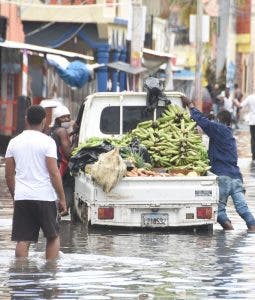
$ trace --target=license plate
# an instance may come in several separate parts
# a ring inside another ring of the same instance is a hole
[[[163,227],[168,226],[168,214],[161,214],[155,213],[151,213],[149,214],[143,214],[141,215],[142,227]]]

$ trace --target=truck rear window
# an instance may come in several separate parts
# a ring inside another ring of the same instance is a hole
[[[146,106],[123,106],[123,133],[127,133],[136,127],[138,123],[148,120],[153,120],[153,112],[148,112]],[[111,106],[103,109],[101,116],[100,123],[100,131],[105,134],[120,134],[120,106]],[[161,115],[164,110],[164,107],[158,107],[157,112],[157,119]]]

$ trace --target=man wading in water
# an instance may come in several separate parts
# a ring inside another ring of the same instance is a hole
[[[46,120],[46,113],[43,107],[35,105],[28,108],[26,117],[27,129],[11,140],[7,148],[5,159],[5,172],[6,182],[10,192],[14,200],[14,207],[12,231],[12,240],[17,242],[15,253],[16,257],[23,258],[27,257],[29,252],[30,242],[38,242],[39,232],[41,228],[47,241],[46,246],[46,259],[55,259],[58,255],[60,246],[58,208],[62,214],[67,212],[65,197],[60,174],[57,164],[57,155],[56,144],[52,138],[43,133]]]

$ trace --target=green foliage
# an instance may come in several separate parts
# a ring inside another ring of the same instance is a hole
[[[216,83],[219,83],[219,86],[221,90],[225,89],[226,83],[226,65],[225,63],[224,67],[221,72],[219,79],[217,80],[218,82]]]
[[[213,87],[216,82],[216,61],[215,59],[207,58],[207,66],[205,71],[205,75],[207,82],[211,84]]]
[[[169,0],[170,12],[171,10],[171,8],[175,6],[181,6],[181,20],[184,26],[189,27],[189,16],[192,14],[196,14],[196,0],[185,0],[181,1],[175,0]]]

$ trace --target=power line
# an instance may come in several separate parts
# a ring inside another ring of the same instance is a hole
[[[30,32],[24,35],[27,37],[28,37],[37,33],[51,26],[57,22],[51,22],[49,23],[48,23]]]

